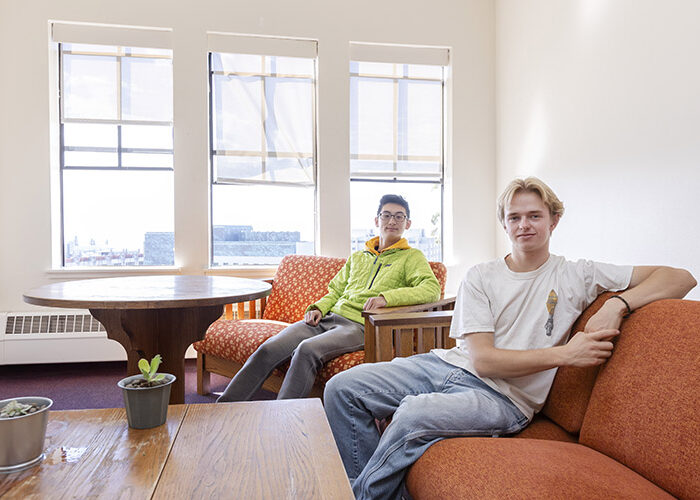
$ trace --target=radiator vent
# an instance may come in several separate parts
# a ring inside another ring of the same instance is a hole
[[[6,318],[5,335],[12,335],[67,333],[105,332],[104,326],[100,323],[89,314],[23,314],[19,315],[9,313]]]

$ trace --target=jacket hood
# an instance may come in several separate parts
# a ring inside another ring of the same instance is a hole
[[[376,236],[365,242],[366,250],[375,255],[378,255],[389,250],[400,249],[409,249],[411,248],[406,239],[402,238],[397,242],[381,251],[381,252],[377,250],[379,243],[379,236]]]

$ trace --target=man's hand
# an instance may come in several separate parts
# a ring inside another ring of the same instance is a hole
[[[624,302],[616,298],[609,298],[603,305],[588,321],[584,328],[584,332],[589,333],[604,330],[618,330],[625,314],[627,310]]]
[[[611,339],[620,333],[618,329],[604,329],[602,330],[587,332],[579,332],[574,335],[564,347],[566,354],[566,365],[580,367],[586,367],[599,365],[606,361],[612,354],[613,346]]]
[[[380,295],[380,296],[370,298],[366,301],[364,305],[363,310],[367,311],[368,310],[372,310],[384,307],[388,304],[384,297]]]
[[[322,318],[322,314],[320,310],[316,309],[311,309],[305,313],[304,319],[305,323],[311,326],[317,326]]]

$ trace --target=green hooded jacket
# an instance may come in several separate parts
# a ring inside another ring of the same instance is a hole
[[[409,246],[405,238],[380,252],[376,250],[379,238],[375,237],[366,242],[364,251],[357,251],[350,256],[343,267],[329,284],[329,293],[306,309],[319,309],[323,315],[332,312],[353,321],[363,324],[362,312],[364,304],[369,298],[383,295],[389,307],[426,303],[438,300],[441,292],[441,287],[422,252]]]

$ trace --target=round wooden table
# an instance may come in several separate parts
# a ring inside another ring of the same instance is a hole
[[[156,354],[161,354],[163,362],[159,371],[173,374],[178,378],[172,385],[170,404],[184,403],[185,352],[192,343],[202,339],[208,327],[221,316],[224,304],[253,300],[269,295],[272,286],[264,281],[230,277],[191,275],[155,276],[123,277],[62,282],[41,286],[24,294],[24,300],[29,303],[42,306],[87,309],[106,329],[108,338],[115,340],[123,346],[127,353],[127,376],[139,373],[138,360],[143,357],[149,360]]]

